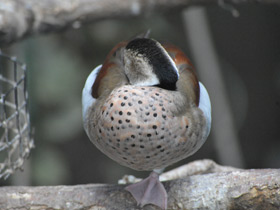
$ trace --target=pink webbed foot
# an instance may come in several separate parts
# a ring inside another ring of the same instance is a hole
[[[161,182],[159,180],[159,176],[156,172],[152,172],[147,178],[137,183],[129,185],[124,189],[131,193],[137,202],[137,204],[141,206],[142,207],[147,204],[153,204],[163,209],[167,209],[167,194],[165,189]]]

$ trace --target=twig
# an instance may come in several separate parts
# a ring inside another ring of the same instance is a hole
[[[198,5],[219,4],[219,0],[135,0],[39,0],[1,0],[0,7],[0,47],[19,40],[29,35],[34,34],[50,32],[61,30],[67,28],[79,28],[84,24],[102,19],[123,18],[128,18],[152,14],[158,11],[169,11],[173,9],[182,9],[189,6]],[[234,4],[258,3],[269,4],[274,3],[279,4],[280,0],[226,0],[227,5]]]
[[[168,193],[168,209],[201,209],[205,210],[210,209],[220,210],[229,209],[266,209],[275,210],[280,208],[280,169],[244,170],[232,171],[227,167],[219,166],[215,164],[214,168],[225,172],[217,172],[205,174],[194,175],[181,179],[165,182],[164,185]],[[0,187],[0,209],[62,209],[100,209],[104,210],[108,209],[112,210],[117,209],[140,209],[130,194],[124,190],[124,185],[87,184],[89,185],[63,186],[20,187]],[[207,160],[193,162],[189,167],[196,167],[200,168],[198,171],[202,168],[209,168],[209,162],[211,166],[214,162]],[[145,206],[144,209],[157,209],[153,206]]]

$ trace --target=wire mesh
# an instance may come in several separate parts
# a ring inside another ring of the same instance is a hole
[[[31,136],[30,121],[28,106],[28,99],[26,75],[26,64],[17,61],[16,57],[11,57],[1,52],[0,49],[0,178],[6,178],[10,175],[17,169],[21,169],[25,160],[29,155],[31,150],[34,146],[34,142]]]

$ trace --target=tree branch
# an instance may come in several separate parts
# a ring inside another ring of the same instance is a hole
[[[168,209],[222,209],[269,209],[271,210],[280,208],[280,169],[240,170],[228,167],[219,166],[208,160],[192,162],[185,167],[196,168],[192,170],[195,174],[199,171],[204,174],[189,176],[185,178],[164,182],[164,185],[168,193]],[[139,209],[131,195],[125,190],[123,185],[87,184],[89,185],[34,187],[0,187],[0,209],[97,209]],[[144,209],[157,209],[153,206],[145,206]],[[208,173],[212,171],[222,171],[220,172]]]
[[[217,4],[224,5],[226,2],[230,4],[259,3],[275,3],[279,4],[280,0],[171,0],[173,1],[167,0],[39,0],[1,0],[0,9],[0,47],[16,41],[28,35],[56,31],[67,28],[78,28],[83,24],[101,19],[116,18],[125,18],[146,15],[159,11],[175,9],[182,9],[187,6],[196,5]]]

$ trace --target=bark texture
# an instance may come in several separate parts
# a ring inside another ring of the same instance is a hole
[[[102,19],[117,18],[129,18],[144,15],[149,15],[158,11],[169,11],[173,9],[181,9],[193,5],[219,4],[223,8],[227,4],[263,3],[268,4],[274,3],[279,4],[280,0],[171,0],[91,0],[15,0],[1,0],[0,7],[0,47],[19,40],[28,35],[61,30],[67,28],[78,28],[86,23]]]
[[[185,178],[163,182],[168,194],[168,209],[213,209],[217,210],[232,209],[240,210],[245,209],[268,209],[272,210],[280,209],[280,169],[239,170],[234,168],[219,166],[212,161],[208,160],[196,161],[185,166],[192,169]],[[104,210],[123,209],[140,209],[130,194],[124,190],[124,185],[89,184],[87,185],[65,186],[16,187],[0,187],[0,209],[66,209],[100,209]],[[147,205],[142,209],[159,209],[151,205]],[[173,172],[168,172],[170,177],[170,173],[179,174],[176,168]],[[179,178],[186,175],[182,172]],[[181,172],[182,167],[178,168]]]

